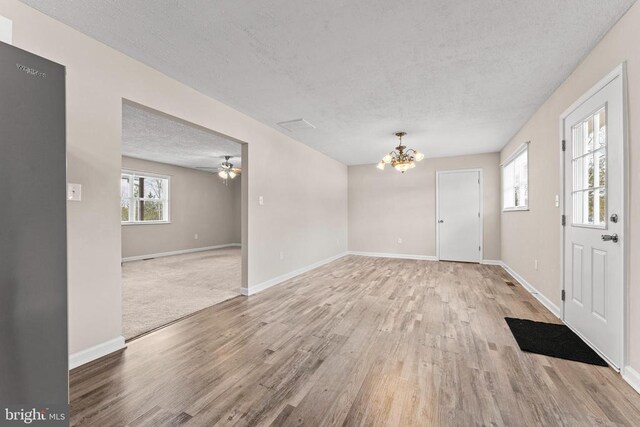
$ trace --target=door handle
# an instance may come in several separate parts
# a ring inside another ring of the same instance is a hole
[[[438,220],[438,223],[444,223],[444,220]]]
[[[601,239],[604,241],[611,241],[615,243],[617,243],[619,239],[618,240],[618,235],[615,233],[611,235],[607,235],[605,234],[601,235]]]

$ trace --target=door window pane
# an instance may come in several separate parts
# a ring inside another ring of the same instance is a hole
[[[606,118],[606,107],[602,107],[595,113],[574,126],[572,130],[572,150],[573,207],[572,223],[576,225],[585,225],[606,226],[606,186],[607,160],[606,143],[607,139]]]

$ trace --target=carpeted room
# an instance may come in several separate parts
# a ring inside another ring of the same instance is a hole
[[[240,144],[226,139],[206,130],[136,104],[125,102],[123,109],[121,199],[123,334],[127,341],[144,335],[208,307],[239,295],[241,284],[241,225]]]

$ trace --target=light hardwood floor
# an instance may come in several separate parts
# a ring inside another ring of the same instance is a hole
[[[125,352],[72,371],[71,378],[72,424],[105,426],[220,425],[330,425],[439,426],[640,425],[640,396],[611,369],[520,352],[503,318],[509,316],[555,322],[559,321],[520,286],[508,286],[505,281],[515,281],[499,267],[470,264],[374,258],[349,256],[249,298],[237,297],[133,342]]]

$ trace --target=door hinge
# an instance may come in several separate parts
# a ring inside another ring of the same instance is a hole
[[[562,226],[566,226],[566,215],[563,214],[561,217],[561,222]]]
[[[480,216],[480,211],[478,214],[478,218],[480,218],[481,214]]]
[[[565,301],[566,294],[564,288],[561,292],[561,300],[564,301]]]
[[[480,245],[478,250],[481,251],[481,247]]]
[[[566,140],[563,139],[562,142],[562,151],[566,151]]]

